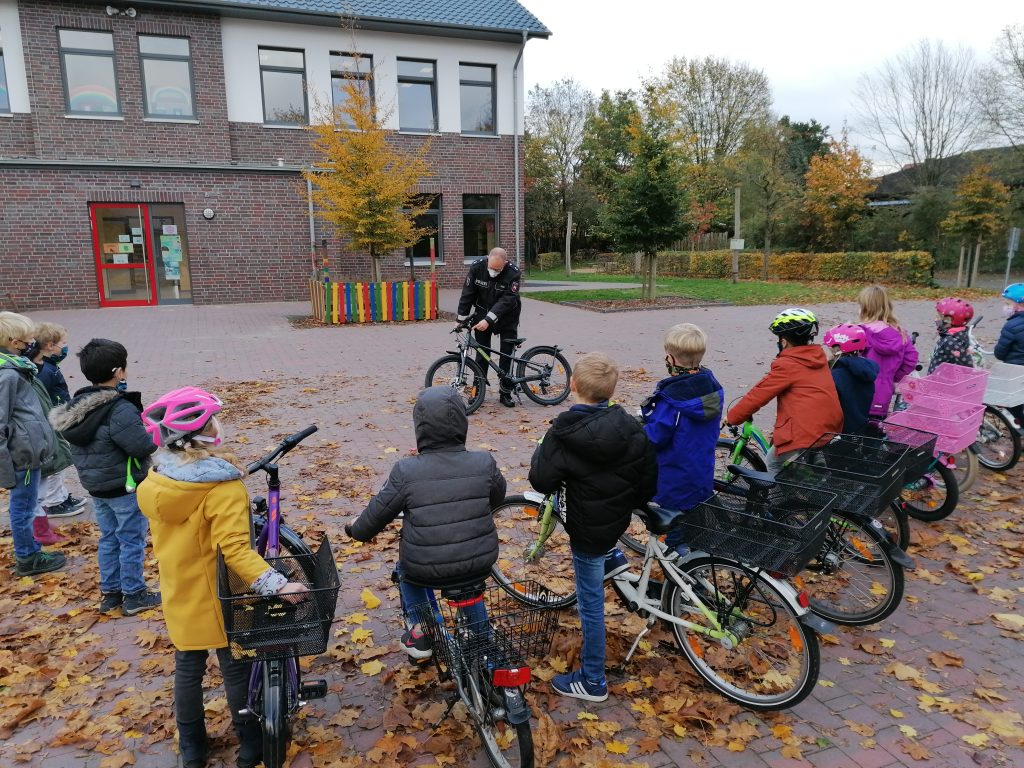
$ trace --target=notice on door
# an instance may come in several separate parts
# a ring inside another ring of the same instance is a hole
[[[169,281],[180,281],[181,277],[182,245],[180,234],[161,234],[160,239],[161,257],[163,262],[165,279]],[[177,229],[168,225],[164,225],[164,233],[170,228]]]

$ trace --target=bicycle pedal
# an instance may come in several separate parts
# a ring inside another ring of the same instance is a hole
[[[328,684],[326,680],[322,678],[304,680],[301,684],[299,694],[299,698],[303,700],[321,699],[327,695],[328,689]]]

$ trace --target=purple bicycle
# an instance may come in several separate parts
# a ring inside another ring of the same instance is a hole
[[[325,697],[328,683],[322,678],[303,680],[298,663],[298,656],[323,654],[326,650],[340,585],[339,577],[329,542],[326,537],[314,553],[298,534],[283,524],[280,505],[281,491],[277,461],[318,429],[312,425],[286,438],[272,451],[247,468],[250,475],[262,470],[267,473],[268,498],[257,497],[252,500],[254,548],[275,568],[291,581],[305,584],[309,590],[299,602],[292,603],[278,596],[260,596],[228,569],[221,556],[218,563],[218,587],[229,645],[234,659],[252,662],[246,707],[240,714],[259,718],[263,735],[263,763],[266,768],[283,768],[291,735],[289,721],[307,700]]]

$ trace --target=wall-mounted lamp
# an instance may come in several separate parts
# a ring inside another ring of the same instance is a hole
[[[132,188],[141,188],[142,186],[141,180],[133,178],[129,180],[129,186]]]
[[[203,210],[202,214],[205,220],[212,220],[215,218],[216,212],[211,208],[208,207]]]
[[[137,10],[133,7],[129,7],[124,9],[120,9],[109,5],[106,8],[106,12],[108,16],[120,16],[134,19],[137,15]]]

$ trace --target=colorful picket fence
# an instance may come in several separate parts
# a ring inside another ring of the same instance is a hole
[[[432,320],[438,317],[438,302],[437,283],[432,281],[365,283],[361,282],[349,283],[310,281],[310,291],[313,316],[326,324],[338,324],[399,321]]]

